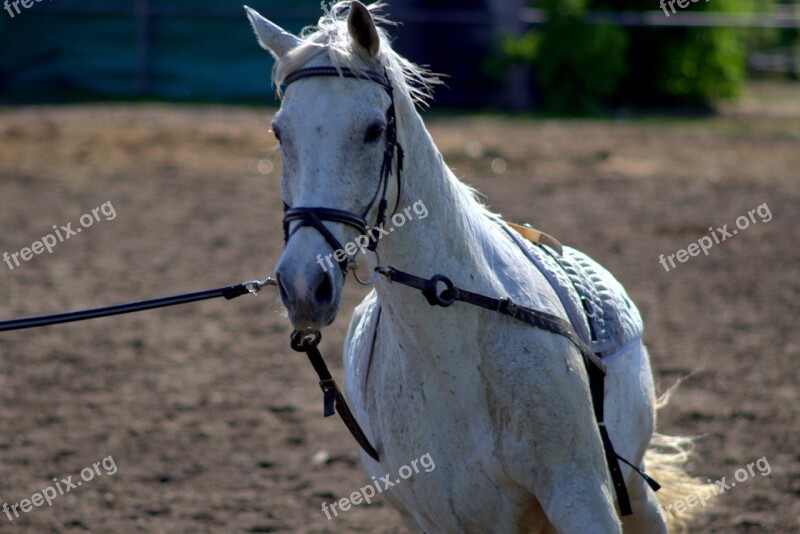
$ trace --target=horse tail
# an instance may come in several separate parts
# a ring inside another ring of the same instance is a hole
[[[711,498],[717,495],[715,484],[707,483],[686,473],[686,465],[690,459],[694,438],[683,436],[672,436],[655,433],[651,440],[650,448],[646,451],[644,461],[648,473],[662,486],[656,493],[660,507],[660,512],[666,519],[670,533],[687,531],[688,525],[706,512]],[[656,408],[660,409],[668,404],[671,395],[679,384],[676,384],[657,400]]]

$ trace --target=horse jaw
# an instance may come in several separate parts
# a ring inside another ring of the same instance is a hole
[[[248,17],[261,47],[268,51],[277,59],[279,59],[298,46],[302,43],[301,39],[288,32],[262,16],[257,12],[247,6],[244,6]]]

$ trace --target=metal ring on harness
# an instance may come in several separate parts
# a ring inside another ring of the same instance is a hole
[[[425,283],[425,288],[422,292],[430,305],[438,305],[443,307],[447,307],[451,305],[455,302],[455,297],[453,293],[454,285],[452,281],[446,276],[441,274],[437,274]],[[438,290],[438,283],[441,282],[447,287],[439,293]]]
[[[313,329],[307,329],[301,332],[296,330],[291,334],[291,339],[290,344],[292,349],[298,352],[303,352],[310,347],[316,347],[319,343],[321,339],[321,335],[320,331]]]
[[[361,280],[358,275],[357,270],[359,266],[358,261],[350,261],[348,265],[348,269],[351,270],[356,281],[361,285],[369,285],[373,283],[380,273],[377,268],[374,271],[367,280]],[[376,249],[374,252],[376,256],[376,263],[380,265],[380,258]]]

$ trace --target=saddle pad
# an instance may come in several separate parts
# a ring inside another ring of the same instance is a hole
[[[611,361],[641,341],[643,329],[643,323],[638,310],[620,283],[604,268],[582,252],[567,246],[563,247],[562,255],[558,256],[545,247],[523,240],[514,230],[506,230],[552,285],[567,313],[570,322],[587,345],[606,361]]]

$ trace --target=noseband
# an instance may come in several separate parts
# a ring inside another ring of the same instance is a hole
[[[312,226],[322,235],[334,251],[345,249],[323,223],[325,221],[345,224],[357,229],[359,233],[370,237],[371,241],[367,248],[371,251],[375,251],[377,247],[376,229],[382,226],[386,219],[388,183],[392,172],[392,163],[396,151],[397,155],[397,198],[394,211],[396,211],[400,193],[400,186],[404,152],[397,139],[396,118],[392,84],[388,76],[374,71],[354,72],[348,68],[322,67],[312,67],[298,70],[285,77],[284,88],[297,80],[313,77],[341,77],[368,80],[379,84],[385,89],[390,99],[390,105],[386,112],[386,141],[384,155],[380,173],[380,183],[365,211],[359,215],[343,210],[324,207],[299,207],[293,208],[284,203],[283,227],[285,244],[298,229],[305,226]],[[366,216],[374,204],[379,198],[378,211],[375,225],[371,229],[366,220]],[[347,255],[342,261],[337,261],[345,277],[350,259]],[[293,221],[298,223],[290,234],[290,226]]]

